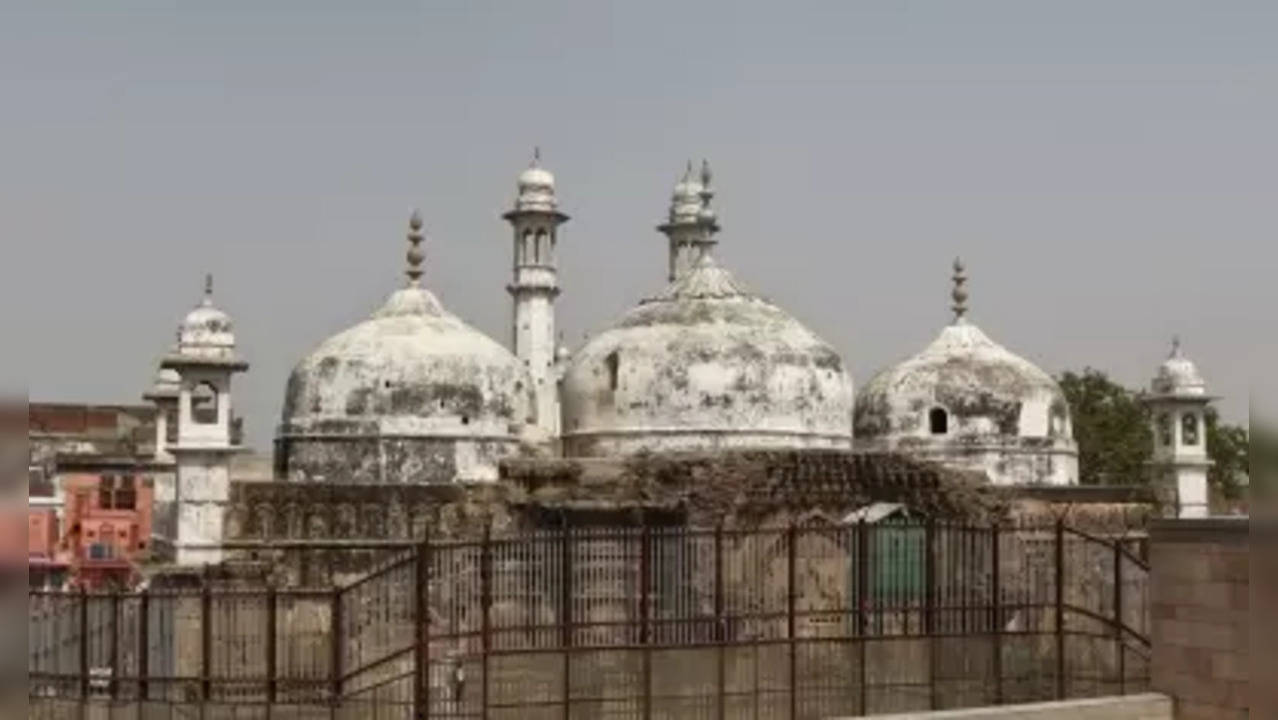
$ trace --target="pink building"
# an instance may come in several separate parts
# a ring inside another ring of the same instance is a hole
[[[61,535],[56,556],[69,567],[74,583],[91,589],[107,586],[128,587],[139,580],[138,565],[150,552],[153,494],[152,486],[144,477],[130,474],[77,475],[64,476],[63,487],[66,501]]]

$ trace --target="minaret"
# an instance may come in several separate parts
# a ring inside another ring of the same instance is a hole
[[[656,228],[667,236],[669,248],[669,282],[681,277],[696,264],[702,255],[708,254],[716,242],[714,235],[719,229],[715,213],[708,207],[714,193],[709,189],[712,177],[708,162],[703,161],[699,177],[695,175],[692,162],[688,162],[684,175],[676,184],[673,193],[667,221]]]
[[[1146,400],[1151,416],[1154,446],[1150,465],[1155,487],[1170,509],[1174,507],[1176,516],[1184,518],[1205,517],[1208,513],[1208,485],[1207,474],[1212,462],[1207,455],[1205,413],[1214,398],[1206,393],[1205,382],[1193,362],[1183,356],[1178,337],[1173,342],[1171,352],[1151,384],[1151,393]]]
[[[242,450],[232,429],[231,378],[234,373],[247,370],[248,364],[237,356],[231,318],[213,305],[212,275],[206,277],[204,299],[186,317],[179,328],[177,348],[161,360],[161,368],[175,370],[179,376],[177,404],[177,442],[168,447],[176,462],[177,537],[175,543],[178,563],[183,566],[220,562],[223,521],[229,499],[231,455]]]
[[[558,210],[554,176],[540,166],[540,151],[535,149],[533,161],[518,179],[518,194],[513,209],[503,215],[513,228],[513,281],[507,288],[513,299],[512,338],[514,354],[526,365],[531,377],[536,426],[550,437],[558,437],[560,420],[556,362],[555,300],[559,293],[556,262],[557,229],[570,218]]]

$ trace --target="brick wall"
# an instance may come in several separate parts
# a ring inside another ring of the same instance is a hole
[[[1247,518],[1211,518],[1199,520],[1169,520],[1156,522],[1151,529],[1152,684],[1155,689],[1174,697],[1177,720],[1237,720],[1248,717],[1249,581],[1249,523]]]

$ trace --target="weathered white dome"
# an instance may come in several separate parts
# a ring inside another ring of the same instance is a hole
[[[360,432],[420,436],[481,436],[514,437],[526,419],[528,381],[522,364],[505,348],[445,310],[429,291],[414,286],[396,291],[371,318],[324,341],[295,367],[289,379],[283,415],[284,431]]]
[[[594,337],[573,356],[562,385],[564,454],[580,456],[627,454],[645,450],[691,450],[731,447],[768,448],[849,447],[851,435],[852,383],[837,352],[780,308],[746,290],[707,254],[693,269],[660,294],[628,312],[616,326]]]
[[[935,409],[945,410],[956,433],[1046,437],[1068,434],[1068,408],[1061,388],[1050,375],[990,339],[977,326],[963,321],[945,327],[937,338],[920,353],[876,375],[861,389],[856,402],[855,432],[858,439],[897,434],[929,434],[929,412]]]
[[[1074,443],[1068,404],[1058,383],[1049,374],[990,339],[977,327],[961,319],[943,329],[939,336],[920,353],[879,373],[862,388],[855,402],[854,431],[858,448],[911,453],[985,471],[996,484],[1069,484],[1077,482],[1077,449]]]
[[[505,348],[444,309],[430,292],[418,286],[422,254],[418,251],[420,220],[414,215],[408,286],[393,293],[384,305],[368,319],[324,341],[295,367],[288,381],[277,450],[281,473],[292,479],[349,482],[442,482],[496,479],[498,460],[517,449],[520,430],[528,420],[530,383],[524,366]]]
[[[1180,346],[1179,340],[1175,340],[1170,355],[1162,364],[1151,385],[1152,391],[1157,395],[1206,395],[1206,383],[1195,364],[1183,355]]]
[[[554,174],[540,166],[540,152],[536,149],[531,165],[521,173],[517,181],[518,193],[515,203],[515,211],[555,211],[558,205],[556,195]]]

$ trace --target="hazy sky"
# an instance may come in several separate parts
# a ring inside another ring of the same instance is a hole
[[[241,349],[253,366],[236,384],[235,401],[258,448],[269,448],[289,368],[321,340],[368,315],[400,283],[409,210],[420,206],[429,231],[426,281],[450,309],[504,343],[509,335],[509,232],[501,218],[535,144],[556,176],[563,209],[574,217],[561,234],[560,324],[573,346],[664,284],[665,241],[655,230],[685,159],[708,157],[716,171],[722,261],[841,350],[859,387],[879,368],[922,348],[948,320],[948,264],[961,253],[971,272],[971,316],[990,336],[1053,372],[1093,365],[1132,385],[1146,383],[1179,332],[1233,420],[1246,420],[1248,385],[1278,352],[1271,321],[1278,218],[1278,2],[1138,0],[978,1],[684,2],[129,2],[5,3],[0,25],[0,225],[4,246],[6,388],[27,386],[31,400],[137,402],[182,316],[198,300],[205,271],[215,273],[217,303],[234,316]]]

